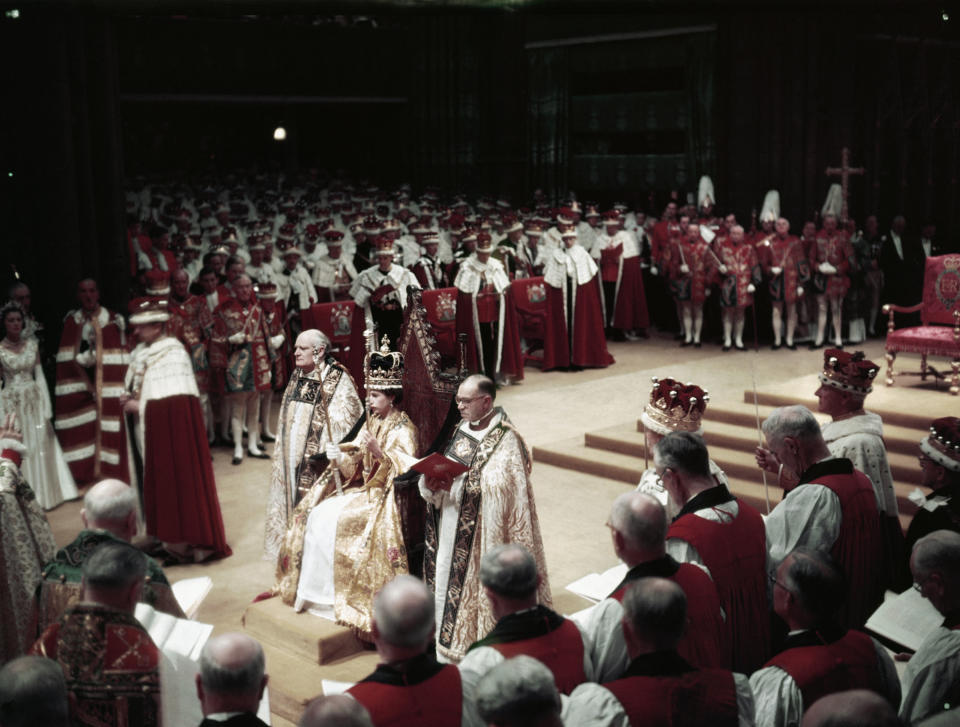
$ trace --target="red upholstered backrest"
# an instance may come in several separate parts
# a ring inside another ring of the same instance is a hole
[[[329,303],[321,303],[315,304],[301,313],[304,329],[317,328],[326,334],[335,345],[344,345],[350,342],[353,331],[353,321],[356,304],[352,301],[340,301]]]
[[[927,258],[924,277],[922,319],[924,325],[935,324],[954,325],[953,310],[960,310],[960,255],[953,254]]]
[[[423,290],[422,296],[423,304],[426,309],[428,318],[431,324],[436,327],[455,326],[457,307],[457,288],[453,287],[430,290]]]
[[[546,290],[544,280],[542,276],[514,280],[511,284],[515,306],[521,314],[544,316],[546,309]]]

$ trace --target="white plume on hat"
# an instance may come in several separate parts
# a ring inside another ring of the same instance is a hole
[[[778,191],[771,189],[766,193],[760,215],[760,221],[774,221],[780,217],[780,196]]]
[[[706,175],[702,175],[699,181],[697,202],[698,208],[702,207],[705,199],[709,198],[712,205],[716,206],[716,199],[714,185],[710,176]]]
[[[838,183],[832,183],[829,189],[821,211],[821,217],[831,214],[839,218],[842,210],[842,186]]]

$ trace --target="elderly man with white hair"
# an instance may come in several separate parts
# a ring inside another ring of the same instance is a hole
[[[322,454],[330,443],[337,444],[344,440],[363,413],[363,406],[358,395],[355,383],[346,368],[328,354],[330,341],[324,333],[316,329],[307,329],[297,337],[294,349],[295,370],[284,392],[279,415],[266,517],[265,559],[276,560],[291,513],[303,495],[314,483],[316,475],[310,464],[310,456]]]
[[[43,579],[37,592],[37,621],[39,630],[56,621],[67,607],[79,599],[83,564],[99,545],[109,542],[129,542],[137,533],[137,493],[121,480],[109,479],[98,483],[87,491],[80,514],[83,528],[73,541],[58,551],[52,560],[43,567]],[[181,618],[185,617],[159,564],[151,558],[147,558],[147,573],[149,580],[144,587],[141,600],[157,609]]]
[[[912,724],[955,708],[960,700],[960,534],[947,530],[937,530],[918,540],[913,549],[910,564],[914,580],[914,586],[944,617],[942,625],[931,632],[921,644],[907,665],[903,678],[903,698],[900,709],[901,719]]]
[[[455,727],[481,724],[473,707],[473,699],[456,666],[439,663],[430,651],[435,631],[434,601],[432,595],[420,580],[411,576],[400,575],[384,586],[374,599],[373,637],[381,662],[373,673],[349,690],[348,694],[364,705],[375,725],[420,723],[440,727]]]
[[[494,727],[562,727],[564,723],[561,719],[561,698],[554,681],[552,672],[535,658],[525,655],[518,655],[490,669],[478,683],[475,696],[477,708],[485,724]]]
[[[775,409],[762,424],[766,447],[757,447],[757,461],[762,468],[772,456],[779,464],[779,469],[800,473],[796,486],[783,481],[784,498],[772,511],[765,522],[768,553],[767,570],[773,578],[777,568],[790,552],[799,547],[823,550],[830,553],[840,566],[847,580],[849,591],[842,622],[847,628],[861,628],[881,601],[889,567],[883,560],[884,550],[881,521],[873,485],[867,476],[855,468],[849,459],[833,457],[822,435],[819,424],[807,408],[799,405]]]

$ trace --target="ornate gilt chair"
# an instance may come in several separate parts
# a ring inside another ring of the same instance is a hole
[[[456,331],[457,297],[458,290],[454,287],[422,291],[422,302],[436,341],[436,348],[443,358],[444,362],[455,364],[458,352]]]
[[[931,371],[927,362],[929,356],[947,358],[951,361],[950,394],[957,395],[960,391],[960,255],[953,254],[927,258],[925,269],[922,302],[913,306],[883,305],[883,312],[889,315],[885,352],[887,364],[886,385],[892,387],[896,375],[919,375],[923,381]],[[919,372],[894,371],[894,361],[898,353],[912,353],[921,355],[921,368]],[[921,325],[895,329],[894,313],[921,313]]]

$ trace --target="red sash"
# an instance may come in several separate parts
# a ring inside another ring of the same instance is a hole
[[[630,724],[651,727],[691,727],[709,724],[713,727],[736,727],[738,723],[737,695],[733,672],[716,669],[707,669],[690,672],[676,677],[652,677],[638,676],[625,678],[602,685],[616,697],[626,711]]]
[[[771,651],[766,581],[766,546],[765,529],[760,513],[742,501],[738,501],[738,515],[730,524],[710,521],[692,513],[683,515],[670,526],[667,537],[684,540],[696,549],[709,571],[727,618],[727,638],[732,651],[731,662],[733,671],[749,674],[765,662]]]
[[[850,630],[845,636],[831,644],[788,649],[767,662],[769,666],[775,666],[785,671],[793,678],[802,693],[804,709],[825,695],[853,689],[868,689],[884,695],[883,685],[876,649],[870,637],[858,631]]]
[[[446,665],[442,670],[429,679],[414,685],[398,686],[372,681],[360,682],[347,691],[367,709],[376,727],[418,727],[429,724],[434,727],[460,727],[462,712],[462,690],[459,670],[454,665]]]
[[[520,654],[531,656],[544,663],[553,673],[558,690],[564,694],[570,694],[575,687],[587,681],[583,663],[584,651],[581,633],[572,620],[565,619],[562,625],[550,633],[527,639],[490,645],[507,659]]]

